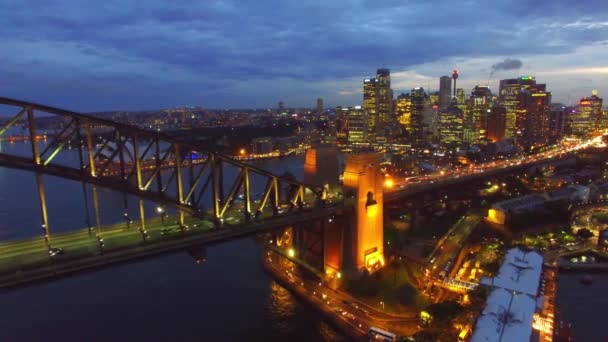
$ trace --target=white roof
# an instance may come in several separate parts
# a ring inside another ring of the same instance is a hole
[[[538,288],[542,270],[543,257],[535,251],[525,252],[517,248],[508,251],[496,277],[489,282],[483,281],[487,284],[496,287],[500,287],[508,290],[515,291],[533,296],[537,295]]]
[[[542,270],[543,257],[535,251],[526,252],[517,248],[508,251],[496,277],[492,278],[483,277],[479,282],[494,288],[487,300],[483,313],[478,319],[471,342],[529,341],[531,336],[533,315],[537,305],[537,293]]]
[[[489,296],[484,310],[477,322],[471,341],[474,342],[529,341],[532,333],[532,325],[533,315],[535,311],[535,300],[528,295],[513,293],[498,287]]]

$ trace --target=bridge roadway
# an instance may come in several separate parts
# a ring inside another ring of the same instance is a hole
[[[384,190],[384,201],[391,201],[413,196],[420,193],[437,189],[442,187],[476,180],[494,176],[501,174],[518,172],[525,169],[533,166],[551,163],[561,162],[574,157],[579,153],[587,151],[592,153],[598,147],[602,148],[602,153],[605,149],[605,145],[601,141],[593,140],[580,143],[572,147],[565,147],[561,146],[555,149],[545,152],[528,156],[523,160],[520,159],[515,161],[509,160],[489,162],[460,171],[438,173],[428,176],[426,180],[421,182],[409,182],[405,180],[393,180],[393,187]]]
[[[94,231],[90,232],[88,228],[52,235],[50,241],[51,248],[61,248],[64,252],[52,257],[42,237],[10,242],[0,243],[0,289],[7,289],[22,286],[34,282],[71,274],[149,256],[178,251],[195,246],[201,246],[258,234],[284,226],[312,221],[326,217],[343,208],[339,203],[322,208],[318,207],[274,217],[269,213],[260,219],[241,223],[242,214],[235,209],[227,215],[233,224],[226,224],[217,230],[211,221],[194,218],[187,218],[186,225],[189,229],[182,231],[173,218],[165,218],[165,225],[158,217],[145,220],[145,228],[149,237],[144,243],[138,220],[131,224],[129,229],[126,223],[104,226],[97,232],[104,242],[103,255]]]

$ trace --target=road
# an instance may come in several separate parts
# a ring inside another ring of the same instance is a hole
[[[426,268],[428,269],[431,277],[436,278],[440,278],[440,273],[445,270],[448,277],[452,269],[456,269],[455,265],[457,258],[467,239],[473,230],[481,221],[482,217],[478,215],[467,215],[459,220],[438,243],[436,248],[430,256],[428,264]]]
[[[186,218],[184,231],[177,225],[174,217],[165,219],[165,225],[158,217],[145,220],[145,241],[137,220],[128,228],[126,223],[102,227],[96,234],[86,229],[51,235],[50,244],[51,249],[60,248],[63,252],[51,257],[49,250],[42,237],[4,243],[0,243],[0,288],[11,287],[26,284],[33,281],[72,273],[113,263],[122,262],[140,257],[184,249],[191,246],[217,242],[256,234],[290,224],[302,223],[332,215],[340,205],[323,208],[311,208],[292,213],[287,213],[271,218],[272,214],[267,213],[261,218],[239,226],[235,217],[243,217],[242,210],[236,205],[226,213],[226,222],[218,229],[211,221],[190,217]],[[96,236],[103,239],[103,253]]]
[[[415,192],[432,186],[437,187],[451,184],[485,175],[490,175],[496,173],[502,173],[543,162],[551,160],[556,160],[574,153],[581,150],[592,147],[599,148],[606,148],[601,136],[591,139],[575,143],[564,141],[558,145],[546,151],[526,156],[488,162],[461,168],[447,169],[427,175],[418,177],[397,177],[391,178],[391,182],[385,183],[385,200],[397,198],[403,193]]]
[[[307,301],[318,305],[320,309],[330,312],[334,318],[347,325],[361,335],[365,336],[371,327],[377,327],[394,333],[400,336],[410,336],[419,330],[417,314],[397,315],[384,312],[361,302],[346,293],[336,290],[325,282],[321,282],[316,279],[312,279],[299,275],[298,267],[292,262],[286,262],[286,258],[273,251],[268,250],[264,259],[264,265],[275,277],[279,277],[286,283],[290,284],[291,290],[296,292],[300,295],[306,297]]]

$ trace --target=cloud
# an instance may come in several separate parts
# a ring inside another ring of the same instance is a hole
[[[275,106],[279,98],[294,106],[311,104],[318,96],[332,100],[327,105],[355,104],[360,102],[361,79],[374,74],[378,67],[388,67],[393,71],[397,89],[407,90],[414,86],[425,86],[457,65],[460,70],[467,61],[484,61],[476,70],[491,65],[501,56],[517,56],[495,64],[493,70],[515,71],[513,62],[525,59],[527,68],[532,57],[542,55],[564,56],[582,46],[590,46],[608,36],[608,1],[598,2],[590,12],[588,6],[567,0],[539,0],[532,7],[524,0],[497,0],[490,6],[480,0],[468,0],[454,7],[453,0],[415,1],[405,4],[401,1],[344,0],[340,1],[313,0],[303,1],[259,0],[162,1],[108,0],[97,2],[70,0],[37,1],[33,0],[10,1],[0,0],[0,39],[12,49],[0,49],[0,80],[15,74],[23,76],[16,84],[0,83],[0,93],[17,97],[51,99],[55,105],[88,110],[120,108],[151,108],[186,103],[217,107],[252,107]],[[600,57],[576,59],[579,65],[564,65],[568,68],[596,68]],[[91,87],[70,87],[63,96],[60,89],[48,90],[49,79],[55,84],[91,84]],[[437,69],[428,71],[416,69],[424,65],[434,65]],[[88,93],[93,86],[96,93]]]
[[[503,61],[492,65],[492,71],[495,72],[501,70],[516,70],[521,68],[523,64],[520,59],[516,59],[507,58]]]

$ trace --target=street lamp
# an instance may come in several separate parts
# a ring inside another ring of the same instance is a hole
[[[382,306],[383,310],[385,310],[385,305],[383,301],[380,301],[380,305]]]
[[[164,224],[164,211],[163,207],[159,206],[156,209],[157,213],[161,216],[161,222],[163,226]]]
[[[289,248],[288,251],[288,256],[291,258],[295,257],[295,250],[293,248]]]

